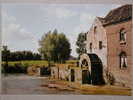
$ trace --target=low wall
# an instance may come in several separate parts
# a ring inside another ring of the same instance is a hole
[[[31,66],[32,67],[28,67],[27,72],[28,75],[31,75],[40,76],[40,68],[39,67]]]
[[[58,79],[59,78],[58,67],[51,67],[51,78]]]
[[[74,68],[70,68],[69,73],[70,71],[69,80],[71,82],[73,81],[71,81],[72,75],[71,70],[74,70],[74,81],[72,82],[75,82],[81,84],[82,84],[82,71],[80,67],[72,67]]]
[[[71,80],[73,74],[74,79],[73,83],[74,82],[82,84],[82,69],[79,67],[75,67],[68,65],[62,64],[54,67],[51,67],[51,78],[62,80],[63,80],[67,81],[72,82],[72,78]],[[71,73],[71,70],[74,70],[74,73]]]

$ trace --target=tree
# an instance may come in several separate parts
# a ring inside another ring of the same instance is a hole
[[[76,43],[77,46],[76,51],[79,55],[79,56],[84,53],[86,53],[86,47],[84,46],[86,46],[85,42],[86,38],[86,33],[80,33],[78,36]]]
[[[9,51],[7,46],[3,46],[2,55],[2,61],[5,61],[8,66],[8,63],[10,55],[10,49]]]
[[[41,60],[41,55],[37,54],[39,53],[34,53],[30,51],[16,51],[12,52],[9,50],[8,50],[6,46],[3,46],[2,55],[2,61],[15,61],[28,60]]]
[[[6,71],[8,67],[8,63],[10,54],[10,51],[9,51],[7,46],[3,46],[2,55],[2,60],[6,62],[5,63],[4,70],[6,76]]]
[[[40,48],[39,47],[39,52],[43,55],[45,59],[49,61],[49,62],[52,61],[60,63],[65,62],[65,60],[67,60],[70,56],[71,49],[70,48],[70,44],[68,40],[64,34],[62,33],[57,33],[59,32],[55,29],[53,32],[49,31],[48,33],[44,34],[39,42]]]

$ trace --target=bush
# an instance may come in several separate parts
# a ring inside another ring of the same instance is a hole
[[[106,75],[108,82],[110,85],[114,85],[115,81],[115,79],[114,75],[110,72],[106,73]]]
[[[9,74],[18,73],[27,73],[27,65],[23,65],[20,63],[16,63],[16,65],[15,63],[13,67],[13,65],[8,65],[8,66],[5,64],[2,65],[2,69],[3,71],[1,72],[6,73],[11,73]]]

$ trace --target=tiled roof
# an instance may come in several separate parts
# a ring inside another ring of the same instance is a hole
[[[132,19],[132,5],[126,4],[128,5],[124,5],[118,8],[111,10],[104,18],[98,17],[98,18],[102,23],[105,27],[106,26],[112,24],[118,23],[126,20]]]

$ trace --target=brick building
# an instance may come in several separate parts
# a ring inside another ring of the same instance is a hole
[[[131,39],[132,35],[132,5],[124,5],[122,6],[114,9],[109,12],[104,18],[98,17],[96,17],[96,18],[90,29],[86,34],[87,40],[85,41],[86,43],[86,47],[87,53],[80,56],[80,66],[87,66],[91,74],[95,74],[99,73],[98,71],[97,72],[93,71],[94,65],[91,61],[90,55],[97,55],[92,58],[96,59],[96,56],[101,60],[103,68],[98,70],[102,70],[104,71],[100,71],[101,75],[102,74],[104,75],[100,77],[103,77],[106,83],[128,87],[131,87],[131,71],[132,61],[131,63],[132,57],[132,51],[131,53],[132,47]]]

